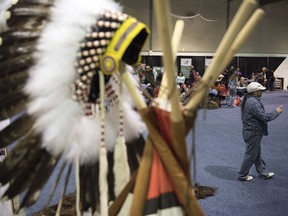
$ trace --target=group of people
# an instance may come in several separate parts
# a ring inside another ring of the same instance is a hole
[[[162,79],[163,75],[163,71],[164,70],[159,67],[153,68],[145,64],[140,64],[136,67],[135,68],[135,73],[139,78],[141,89],[146,100],[147,105],[148,105],[152,102],[153,98],[157,97],[159,92]],[[190,69],[189,76],[185,77],[183,73],[182,72],[178,72],[176,77],[176,81],[177,87],[179,93],[180,99],[182,102],[187,99],[192,91],[193,91],[195,84],[201,80],[201,76],[198,71],[197,72],[192,64],[189,68]]]
[[[179,88],[179,89],[184,89],[184,90],[188,88],[190,89],[194,89],[193,88],[197,82],[199,82],[201,79],[202,78],[199,72],[195,70],[194,66],[192,65],[190,66],[189,67],[189,76],[187,77],[184,76],[182,72],[179,72],[176,79],[176,83],[178,84]],[[183,93],[182,90],[180,92],[180,94]]]
[[[178,90],[180,97],[187,95],[189,95],[191,91],[193,91],[195,84],[201,80],[201,76],[198,71],[197,72],[192,64],[190,67],[189,73],[189,77],[186,78],[183,74],[182,72],[179,72],[176,78],[176,82],[177,84]]]
[[[261,71],[260,71],[256,73],[252,73],[251,79],[255,81],[260,83],[262,85],[266,87],[266,91],[274,91],[275,87],[275,78],[274,73],[273,71],[266,68],[267,67],[262,67]]]
[[[233,108],[240,105],[244,95],[246,92],[246,88],[249,83],[255,81],[266,87],[266,91],[273,91],[274,87],[275,79],[273,71],[268,69],[264,67],[257,73],[252,73],[250,80],[248,77],[244,77],[244,75],[239,68],[235,68],[234,66],[230,66],[229,68],[225,69],[216,82],[210,87],[209,98],[217,103],[219,108],[224,100],[227,102],[228,107]],[[138,70],[138,74],[140,78],[142,89],[146,89],[149,94],[151,98],[157,97],[159,92],[160,86],[162,80],[163,72],[159,66],[153,70],[151,66],[145,65],[140,65],[141,70]],[[179,93],[180,99],[185,98],[190,95],[193,91],[196,83],[201,80],[201,75],[196,71],[194,66],[191,64],[189,75],[185,77],[182,72],[177,73],[176,81],[177,87]],[[151,100],[146,96],[147,104],[150,104]]]
[[[224,99],[227,103],[229,108],[230,107],[235,107],[239,105],[244,94],[246,90],[246,86],[248,85],[248,79],[241,76],[239,79],[239,75],[236,70],[231,74],[229,78],[227,80],[227,71],[224,72],[224,73],[220,75],[217,81],[210,87],[210,91],[209,94],[212,98],[216,98],[219,104],[220,105]]]
[[[219,77],[217,81],[211,86],[210,90],[210,94],[218,97],[221,102],[225,99],[229,99],[227,101],[228,107],[234,107],[239,105],[243,99],[243,97],[246,92],[246,88],[249,83],[255,81],[266,87],[266,92],[274,90],[275,79],[273,71],[269,70],[265,67],[262,68],[260,72],[256,73],[252,73],[251,78],[244,77],[240,69],[240,68],[235,69],[233,65],[229,69],[225,69],[223,73]]]

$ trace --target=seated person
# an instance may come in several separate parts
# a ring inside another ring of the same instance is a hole
[[[179,95],[181,95],[183,93],[187,92],[186,91],[185,76],[184,77],[183,73],[180,72],[177,76],[176,81],[177,85],[178,83]]]
[[[228,93],[225,86],[224,82],[220,82],[216,81],[211,87],[210,93],[212,93],[215,97],[216,95],[220,100],[224,100],[228,94]],[[216,91],[214,91],[215,89]],[[216,94],[217,91],[217,95]]]
[[[240,97],[244,96],[244,95],[246,92],[246,87],[248,84],[248,80],[243,77],[241,77],[237,85],[237,95]]]
[[[210,88],[209,93],[209,99],[208,103],[209,101],[213,101],[216,102],[220,107],[221,105],[222,97],[219,93],[220,86],[219,82],[215,82]]]
[[[226,88],[225,83],[226,82],[222,81],[221,82],[218,89],[220,98],[223,100],[226,99],[226,98],[229,94],[227,89]]]
[[[248,80],[243,77],[241,77],[238,83],[238,87],[246,87],[248,84]]]

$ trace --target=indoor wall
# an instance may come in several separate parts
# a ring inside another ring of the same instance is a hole
[[[171,10],[171,21],[174,26],[176,19],[183,19],[185,23],[185,27],[182,39],[178,51],[178,55],[205,55],[214,53],[230,22],[234,16],[242,1],[243,0],[170,0]],[[285,0],[261,6],[266,13],[264,18],[237,54],[241,56],[284,56],[288,55],[288,28],[286,23],[288,19],[288,1]],[[150,56],[162,50],[158,34],[158,30],[155,19],[155,15],[153,12],[153,0],[140,1],[127,0],[120,1],[123,6],[125,12],[135,17],[149,26],[151,30],[151,35],[144,49]]]

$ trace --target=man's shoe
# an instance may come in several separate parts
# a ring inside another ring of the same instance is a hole
[[[274,175],[274,173],[273,172],[269,172],[265,177],[264,175],[264,180],[271,179]]]
[[[249,181],[253,180],[253,177],[249,175],[248,175],[244,177],[238,177],[239,180],[244,181]]]

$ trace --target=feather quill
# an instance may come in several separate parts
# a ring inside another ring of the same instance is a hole
[[[92,164],[82,165],[80,168],[80,176],[81,190],[80,188],[81,196],[82,210],[85,211],[89,210],[91,208],[93,213],[94,211],[95,213],[97,203],[99,203],[99,190],[98,185],[99,179],[99,161],[96,162]]]
[[[34,153],[28,153],[33,155],[33,159],[32,157],[27,161],[22,161],[23,165],[19,164],[18,168],[17,166],[18,175],[13,178],[11,185],[4,195],[10,199],[23,192],[24,192],[28,187],[30,192],[31,188],[35,188],[35,181],[37,180],[36,175],[38,178],[40,172],[41,173],[46,171],[41,168],[43,167],[43,163],[48,163],[43,161],[44,158],[47,158],[47,156],[52,156],[46,151],[37,149],[39,150],[32,152]],[[46,183],[46,181],[42,179],[38,179],[39,181],[37,185]],[[30,205],[30,203],[26,203],[26,207]],[[27,191],[26,195],[26,197],[28,193]],[[50,175],[49,172],[48,175]]]
[[[32,29],[28,29],[22,28],[24,29],[11,29],[1,34],[1,38],[2,44],[3,46],[12,45],[16,42],[20,42],[19,43],[23,42],[27,42],[32,41],[40,37],[41,33],[41,31]]]
[[[23,172],[24,172],[24,168],[29,169],[30,164],[31,165],[30,169],[32,169],[33,168],[35,164],[31,164],[31,160],[33,162],[38,160],[39,154],[39,147],[37,147],[40,141],[40,137],[35,136],[31,135],[33,136],[28,136],[24,138],[20,142],[11,152],[9,157],[0,165],[1,169],[0,178],[0,183],[5,184],[19,175]],[[44,149],[41,151],[45,151]],[[22,161],[20,160],[23,159]]]
[[[41,155],[41,161],[39,161],[40,166],[39,167],[39,168],[35,174],[30,186],[21,203],[20,208],[26,206],[31,206],[36,200],[40,194],[41,189],[45,184],[53,171],[59,160],[59,157],[55,158],[52,155],[48,154],[43,154],[45,155]]]
[[[48,154],[48,152],[44,152],[44,150],[40,151],[38,151],[31,155],[33,156],[27,160],[25,158],[20,162],[24,164],[24,166],[19,164],[17,168],[14,169],[18,172],[15,176],[9,178],[13,180],[10,186],[6,192],[5,191],[4,197],[8,197],[6,198],[10,199],[14,198],[17,195],[23,192],[28,188],[31,187],[32,181],[35,180],[34,172],[38,171],[41,165],[40,161],[43,156],[45,156],[45,153]],[[27,156],[31,153],[29,153],[24,156]]]
[[[109,152],[107,153],[108,169],[107,179],[108,187],[108,192],[109,198],[108,196],[109,201],[113,201],[114,200],[116,196],[115,195],[115,175],[113,171],[113,168],[115,164],[114,161],[114,154],[113,152]]]
[[[33,59],[32,54],[28,53],[28,54],[21,55],[11,59],[10,58],[6,60],[0,62],[0,77],[6,76],[20,71],[29,68],[33,63]]]
[[[32,117],[25,113],[24,113],[11,124],[3,130],[0,133],[0,148],[2,148],[6,147],[10,144],[11,144],[21,138],[22,136],[27,135],[30,130],[31,129],[34,122],[32,118]]]
[[[25,71],[2,78],[0,78],[0,91],[2,94],[13,93],[13,91],[23,90],[24,85],[28,77],[28,73]]]
[[[60,181],[60,180],[65,168],[68,166],[66,162],[63,162],[59,171],[57,175],[57,177],[52,189],[51,190],[50,195],[49,193],[49,198],[46,205],[46,210],[49,207],[54,194]],[[72,168],[72,164],[70,164],[68,170],[66,177],[69,176],[70,176],[70,174],[69,170],[73,169]]]
[[[17,101],[21,100],[21,98],[25,97],[24,93],[23,93],[20,88],[20,90],[18,90],[9,94],[1,95],[0,98],[0,109],[3,109],[3,107],[6,107],[8,103],[9,104],[13,103],[13,101],[17,100]]]
[[[0,120],[5,120],[3,119],[11,118],[15,115],[23,113],[27,109],[26,104],[27,106],[27,100],[29,100],[25,97],[26,98],[20,98],[22,99],[17,102],[17,100],[10,101],[11,103],[5,105],[7,106],[2,107],[3,109],[0,113]]]
[[[70,165],[67,172],[64,185],[62,193],[62,197],[58,204],[57,209],[55,216],[61,215],[60,214],[62,206],[62,202],[64,198],[64,196],[66,193],[67,188],[71,173],[72,169],[72,165]]]
[[[27,4],[23,5],[16,5],[11,8],[6,12],[9,19],[7,20],[7,24],[8,26],[19,27],[21,26],[33,28],[38,27],[34,25],[39,25],[39,22],[41,25],[41,21],[49,15],[50,9],[51,8],[41,5]],[[26,25],[29,23],[29,26]],[[35,20],[34,22],[31,20]]]
[[[36,43],[34,40],[33,42],[27,43],[18,43],[14,45],[8,46],[0,46],[0,62],[2,62],[5,60],[22,55],[28,54],[34,52],[35,50]]]
[[[90,185],[89,190],[91,205],[92,213],[94,213],[96,211],[97,207],[97,203],[99,203],[99,194],[100,194],[98,186],[98,181],[94,181],[99,179],[99,163],[95,163],[97,164],[93,164],[90,170],[91,174],[90,175]]]
[[[1,185],[5,185],[6,184],[10,181],[12,176],[14,175],[13,172],[16,172],[17,167],[21,161],[25,156],[28,151],[24,152],[26,151],[21,152],[17,151],[18,155],[14,153],[13,155],[15,156],[19,156],[16,158],[14,158],[8,162],[8,161],[0,165],[1,171],[0,177],[1,183]]]
[[[52,6],[55,1],[56,0],[19,0],[17,3],[17,4],[22,5],[30,4],[34,4],[46,6]]]
[[[128,142],[126,142],[127,148],[127,152],[128,162],[130,169],[130,174],[132,174],[138,169],[139,165],[140,159],[143,153],[145,142],[145,140],[143,136],[138,136],[140,137],[136,138],[135,139]]]
[[[87,194],[88,190],[88,180],[89,182],[88,175],[88,171],[90,167],[89,165],[82,165],[81,164],[79,173],[80,177],[80,198],[82,206],[83,211],[86,211],[89,207],[89,198]]]

